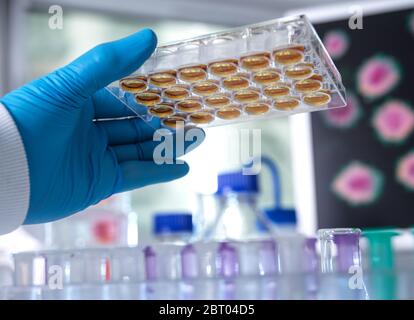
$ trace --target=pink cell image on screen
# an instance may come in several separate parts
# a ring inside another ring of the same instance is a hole
[[[367,205],[377,200],[382,192],[383,181],[383,177],[380,171],[371,166],[362,163],[357,161],[353,161],[340,171],[333,181],[332,188],[335,194],[340,198],[352,206]]]
[[[384,95],[393,89],[398,83],[401,77],[398,65],[392,58],[383,56],[375,56],[364,63],[358,72],[357,81],[357,85],[360,93],[364,96],[370,98],[375,98]]]
[[[414,128],[414,113],[411,107],[407,104],[398,100],[391,100],[381,105],[373,115],[372,124],[380,140],[389,143],[402,143],[410,134]]]
[[[349,40],[347,36],[343,31],[335,30],[331,31],[326,34],[323,40],[325,46],[328,52],[333,59],[338,59],[343,56],[346,52],[349,46]]]
[[[354,126],[359,119],[362,113],[360,105],[358,100],[356,96],[350,93],[347,96],[347,104],[345,107],[329,109],[322,113],[323,118],[328,125],[337,128],[350,128]]]
[[[402,184],[410,191],[414,191],[414,151],[410,151],[409,153],[404,156],[397,162],[396,171],[396,179]]]

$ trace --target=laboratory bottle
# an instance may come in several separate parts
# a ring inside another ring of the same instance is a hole
[[[159,212],[153,215],[153,234],[156,240],[145,248],[146,272],[146,276],[149,281],[149,286],[147,291],[149,299],[168,299],[174,296],[184,299],[192,298],[193,294],[194,288],[186,283],[184,279],[196,277],[194,268],[196,267],[196,254],[192,245],[193,227],[192,214],[185,212]]]
[[[216,193],[219,205],[218,215],[214,224],[210,231],[206,235],[206,239],[223,240],[238,240],[261,239],[269,236],[269,234],[258,230],[257,219],[264,225],[265,230],[268,224],[258,206],[257,201],[259,192],[258,179],[258,175],[244,175],[242,170],[235,172],[225,173],[218,176],[218,189]]]

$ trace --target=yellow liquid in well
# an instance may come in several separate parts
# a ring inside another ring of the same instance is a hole
[[[127,92],[136,93],[142,92],[146,90],[147,88],[146,77],[141,77],[137,76],[139,77],[135,77],[125,78],[120,80],[120,85],[121,89]]]
[[[246,105],[244,109],[247,114],[252,115],[260,115],[264,114],[269,111],[270,107],[267,103],[261,102],[258,102],[254,103],[250,103]]]
[[[255,54],[250,55],[242,57],[241,56],[240,62],[241,66],[245,69],[250,71],[254,71],[268,68],[270,65],[270,54],[268,53],[257,53]]]
[[[223,85],[226,89],[234,91],[248,88],[249,86],[249,81],[246,77],[239,75],[236,75],[225,78],[223,81]]]
[[[234,99],[239,102],[243,103],[252,102],[258,101],[260,98],[260,92],[257,91],[259,90],[251,89],[242,89],[244,90],[237,91],[234,95]]]
[[[188,113],[197,111],[202,109],[202,104],[199,100],[195,99],[186,99],[176,103],[176,108],[181,111],[186,112]]]
[[[189,96],[190,94],[189,90],[185,87],[187,86],[179,85],[174,85],[164,90],[163,95],[164,93],[164,97],[165,97],[172,100],[181,100]]]
[[[309,79],[316,80],[322,82],[323,82],[323,78],[322,75],[318,74],[314,74],[316,73],[312,74],[313,75],[309,77]]]
[[[149,82],[153,85],[162,88],[167,88],[177,83],[176,74],[176,72],[172,70],[171,71],[167,71],[151,74],[149,77]]]
[[[198,65],[194,66],[186,67],[180,69],[178,73],[178,76],[181,80],[192,83],[197,81],[204,80],[207,78],[207,72],[206,74],[207,66],[205,65]]]
[[[222,119],[229,120],[237,118],[241,115],[241,111],[239,107],[235,106],[229,106],[218,110],[216,113],[216,116]]]
[[[278,82],[280,79],[281,78],[279,73],[275,70],[274,70],[268,69],[270,70],[264,70],[256,72],[253,76],[253,81],[259,84],[264,85],[265,85]]]
[[[238,72],[238,63],[237,59],[228,59],[226,60],[218,61],[214,62],[209,65],[209,69],[212,74],[219,77],[225,77],[231,75],[232,75]]]
[[[308,78],[312,75],[313,69],[307,66],[291,66],[293,67],[289,67],[285,70],[285,74],[288,78],[296,80],[300,80]]]
[[[297,98],[289,96],[287,96],[285,97],[276,99],[274,103],[274,107],[277,109],[284,110],[291,110],[299,106],[300,104],[300,100]]]
[[[192,88],[194,93],[195,93],[202,96],[206,96],[211,95],[219,91],[219,87],[214,81],[206,80],[205,81],[201,81],[194,84]]]
[[[196,124],[207,124],[213,121],[214,119],[214,115],[208,112],[199,111],[201,112],[197,112],[190,114],[190,121]]]
[[[208,106],[212,108],[220,108],[228,105],[232,102],[231,101],[230,97],[224,94],[217,94],[215,95],[210,96],[206,98],[205,97],[204,103]]]
[[[296,91],[302,93],[309,93],[317,91],[321,89],[322,87],[322,83],[319,81],[311,79],[306,79],[304,80],[303,80],[296,82],[294,86]]]
[[[147,106],[153,106],[161,102],[161,96],[157,93],[149,91],[145,91],[147,92],[144,92],[136,94],[135,98],[137,103],[140,104]]]
[[[303,60],[304,57],[302,52],[296,49],[290,48],[286,48],[288,49],[284,49],[276,50],[274,53],[274,58],[276,62],[282,65],[288,65],[295,64]]]
[[[208,124],[214,121],[215,117],[227,120],[236,119],[242,116],[243,111],[249,115],[262,115],[274,108],[280,110],[291,110],[299,107],[302,103],[317,107],[327,105],[331,100],[331,94],[329,90],[324,90],[323,79],[313,63],[304,61],[306,49],[303,45],[295,44],[277,48],[271,52],[259,52],[235,58],[225,59],[206,64],[186,65],[174,70],[159,71],[148,75],[136,75],[119,80],[120,89],[135,94],[136,102],[149,107],[148,114],[161,118],[164,126],[172,128],[176,128],[186,121],[196,124]],[[272,68],[274,62],[279,65]],[[270,99],[263,99],[263,95]]]
[[[267,97],[274,98],[282,97],[290,94],[290,89],[288,85],[284,84],[273,84],[275,85],[270,85],[264,88],[263,91],[263,92]]]
[[[155,106],[154,106],[149,109],[149,113],[154,116],[158,117],[163,118],[170,116],[174,113],[174,109],[171,105],[167,104],[159,104]]]
[[[304,52],[306,48],[305,47],[304,45],[300,44],[290,44],[285,47],[285,49],[292,49],[297,50],[301,52]]]
[[[322,89],[318,91],[329,95],[330,97],[332,94],[331,90],[327,89]]]
[[[314,93],[308,94],[303,97],[303,101],[308,105],[317,107],[322,106],[323,106],[329,103],[331,99],[329,94],[328,94],[321,92],[316,92]]]
[[[183,128],[185,125],[185,119],[184,117],[176,116],[171,116],[171,117],[164,119],[162,123],[163,123],[163,125],[174,129],[181,128]]]
[[[296,66],[307,67],[314,69],[315,65],[313,63],[309,62],[301,62],[297,64],[296,65]]]

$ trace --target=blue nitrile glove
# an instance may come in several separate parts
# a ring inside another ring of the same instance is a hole
[[[30,204],[25,223],[38,223],[56,220],[81,210],[113,194],[156,183],[168,181],[185,176],[189,169],[187,164],[171,164],[157,165],[153,160],[153,148],[161,142],[153,141],[154,127],[159,127],[159,121],[155,120],[149,125],[140,119],[116,120],[93,122],[93,119],[116,118],[135,115],[103,88],[110,83],[135,71],[152,53],[156,46],[156,36],[151,30],[145,29],[126,38],[117,41],[99,45],[69,64],[4,96],[0,101],[8,109],[16,123],[24,143],[30,174]]]

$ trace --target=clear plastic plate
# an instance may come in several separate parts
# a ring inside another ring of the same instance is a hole
[[[283,18],[159,46],[152,56],[133,74],[118,81],[117,86],[107,87],[110,91],[138,116],[148,122],[154,117],[159,117],[163,126],[172,129],[185,125],[212,126],[283,116],[345,106],[345,90],[342,84],[340,75],[311,24],[305,16],[297,16]]]

